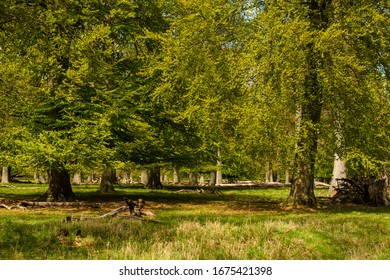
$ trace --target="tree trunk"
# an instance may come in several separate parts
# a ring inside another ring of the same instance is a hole
[[[337,187],[337,180],[335,179],[341,179],[346,178],[346,162],[340,158],[338,154],[336,152],[334,156],[334,161],[332,178],[329,189],[329,196],[333,196],[335,193],[335,187]]]
[[[123,178],[121,179],[121,183],[123,184],[127,184],[131,183],[129,184],[133,183],[132,174],[131,172],[126,171],[124,172],[123,173]]]
[[[383,178],[382,180],[378,180],[376,181],[368,187],[368,194],[369,204],[373,205],[374,206],[389,206],[390,204],[390,200],[387,194],[387,189],[386,182]]]
[[[79,184],[83,182],[82,176],[81,172],[78,172],[74,174],[73,180],[73,184]]]
[[[148,184],[148,177],[149,179],[148,171],[147,169],[143,169],[141,172],[141,183],[145,186],[149,185]]]
[[[115,182],[114,178],[116,178],[115,173],[115,169],[109,167],[105,167],[103,171],[101,176],[101,180],[98,192],[104,193],[109,192],[114,192],[114,186]]]
[[[294,160],[293,173],[293,177],[290,194],[285,204],[292,206],[298,206],[315,207],[317,203],[314,193],[314,177],[317,148],[318,130],[322,107],[322,99],[317,79],[316,68],[316,60],[314,56],[314,47],[311,42],[309,47],[308,62],[312,69],[309,69],[309,73],[306,78],[305,90],[302,102],[301,113],[298,133],[297,146]]]
[[[290,174],[288,169],[286,169],[285,174],[285,184],[289,184],[290,182]]]
[[[38,171],[35,171],[33,177],[34,175],[34,182],[40,183],[41,182],[40,179],[40,175]]]
[[[94,183],[96,179],[95,177],[95,173],[91,172],[91,174],[90,172],[87,179],[87,183]]]
[[[266,168],[266,183],[273,183],[274,181],[273,175],[273,171],[272,164],[269,163],[271,162],[267,162],[266,165],[265,170]]]
[[[60,170],[54,169],[47,171],[48,177],[48,189],[44,195],[45,200],[50,202],[57,201],[75,201],[75,196],[72,190],[70,179],[70,175],[68,171],[63,169]]]
[[[306,59],[305,63],[307,67],[302,95],[300,103],[300,116],[297,142],[293,172],[293,179],[290,194],[286,201],[286,205],[295,206],[315,207],[317,204],[314,192],[314,180],[317,145],[319,126],[321,116],[323,100],[322,91],[317,74],[319,69],[323,63],[321,53],[317,50],[314,42],[310,40],[306,47]],[[331,0],[323,1],[317,1],[313,0],[308,2],[307,16],[310,21],[310,27],[313,32],[326,29],[328,22],[328,15],[325,7]]]
[[[179,184],[180,182],[179,169],[178,167],[174,167],[173,170],[173,184]]]
[[[209,186],[215,186],[216,184],[216,173],[217,172],[213,171],[211,172],[210,173]]]
[[[146,187],[150,189],[162,189],[163,186],[162,185],[160,177],[160,168],[158,167],[154,167],[149,170],[148,179],[148,181]]]
[[[2,173],[1,183],[4,184],[8,184],[10,182],[11,174],[10,175],[11,171],[11,167],[7,166],[3,166]]]
[[[198,185],[197,174],[196,172],[191,172],[189,175],[189,184],[192,186],[196,186]]]
[[[220,147],[219,149],[218,147],[217,152],[217,159],[218,157],[217,163],[216,180],[216,185],[218,186],[222,184],[222,163],[220,159],[221,159]]]
[[[204,186],[205,184],[205,180],[203,172],[202,174],[201,172],[199,180],[199,184],[200,186]]]

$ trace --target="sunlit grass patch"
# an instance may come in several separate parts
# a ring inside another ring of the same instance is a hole
[[[191,194],[174,192],[180,187],[172,187],[162,190],[149,190],[138,187],[120,187],[117,192],[108,196],[96,193],[97,186],[79,186],[73,188],[79,200],[98,202],[101,208],[79,207],[36,207],[25,210],[0,208],[0,259],[184,259],[188,260],[209,259],[390,259],[390,212],[388,208],[378,208],[363,206],[336,207],[331,205],[313,210],[285,210],[279,205],[288,195],[288,188],[222,188],[223,195]],[[145,217],[144,221],[129,219],[127,211],[115,217],[100,219],[94,219],[100,215],[123,205],[123,195],[135,199],[141,197],[145,199],[147,208],[156,214],[153,218]],[[0,194],[4,201],[13,201],[17,197],[21,200],[39,196],[46,188],[37,185],[34,187],[22,189],[9,188],[0,190]],[[64,222],[66,216],[72,216],[72,222],[68,223]],[[149,218],[160,222],[148,221]]]

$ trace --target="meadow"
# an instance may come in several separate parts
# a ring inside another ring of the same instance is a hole
[[[336,205],[327,203],[325,188],[317,188],[316,193],[320,202],[318,209],[284,209],[280,203],[288,196],[289,188],[285,186],[265,187],[261,186],[219,187],[223,195],[177,192],[183,188],[195,190],[195,187],[167,187],[162,190],[153,190],[145,189],[140,186],[116,186],[116,192],[111,194],[96,193],[97,185],[75,185],[73,189],[79,201],[90,203],[83,206],[64,206],[16,208],[12,209],[0,208],[0,260],[77,260],[81,259],[100,260],[144,260],[250,260],[254,259],[275,260],[390,260],[390,209],[385,207],[372,207],[365,205]],[[36,199],[44,193],[47,187],[43,184],[13,184],[0,187],[0,204],[10,205],[19,201]],[[124,205],[123,196],[134,199],[143,198],[146,203],[145,208],[155,214],[153,217],[145,216],[142,220],[130,218],[128,212],[123,212],[113,217],[98,219],[96,217]],[[66,217],[72,217],[72,222],[65,222]],[[96,203],[96,207],[91,206],[91,202]]]

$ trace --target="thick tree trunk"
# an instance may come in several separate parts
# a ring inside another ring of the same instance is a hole
[[[148,184],[148,180],[149,176],[148,171],[147,169],[143,169],[141,172],[141,183],[145,186],[149,185]]]
[[[75,196],[72,190],[70,179],[70,175],[68,171],[63,169],[59,170],[53,169],[47,171],[48,177],[48,189],[44,195],[45,201],[75,201]]]
[[[1,183],[4,184],[8,184],[10,182],[11,174],[10,175],[11,171],[11,167],[7,166],[3,166],[2,170],[2,174]]]
[[[148,179],[148,181],[146,187],[150,189],[162,189],[163,186],[161,182],[160,175],[160,168],[158,167],[154,167],[149,170]]]
[[[316,207],[316,199],[314,193],[314,182],[315,166],[317,149],[318,129],[321,115],[322,105],[322,98],[320,88],[317,81],[316,64],[317,62],[314,47],[311,42],[308,48],[308,64],[312,67],[310,68],[306,78],[305,90],[302,103],[300,120],[298,134],[297,145],[294,162],[293,177],[290,194],[286,202],[289,206],[297,206]]]
[[[383,178],[382,180],[378,180],[376,181],[368,187],[368,194],[369,204],[376,206],[389,206],[390,204],[390,200],[387,194],[387,189],[386,182]]]
[[[34,175],[34,182],[40,182],[40,175],[38,171],[35,171],[33,177]]]
[[[179,184],[180,182],[179,169],[178,167],[174,167],[173,170],[173,184]]]
[[[88,174],[87,183],[94,183],[96,180],[95,176],[96,178],[96,176],[94,172],[92,172]]]
[[[102,173],[101,178],[100,184],[98,192],[106,193],[107,192],[112,192],[116,191],[114,189],[115,180],[116,176],[115,169],[109,167],[105,167]]]
[[[285,184],[289,184],[290,182],[290,174],[288,169],[286,169],[285,174]]]
[[[272,183],[274,182],[273,171],[272,164],[269,162],[267,162],[265,167],[266,171],[266,179],[265,177],[266,183]]]
[[[334,157],[334,161],[332,178],[329,189],[329,196],[333,196],[335,193],[335,187],[337,187],[337,179],[341,179],[346,178],[346,163],[345,161],[341,159],[337,153],[335,153]]]
[[[215,186],[216,184],[216,173],[217,172],[213,171],[211,172],[210,173],[209,186]]]
[[[205,180],[203,172],[202,174],[201,172],[199,180],[199,184],[200,186],[204,186],[205,184]]]
[[[322,90],[319,83],[318,70],[323,62],[322,54],[317,50],[314,42],[310,41],[306,46],[306,59],[305,63],[307,67],[303,91],[301,99],[301,105],[297,144],[294,162],[293,177],[290,194],[285,205],[296,206],[315,207],[317,204],[314,192],[314,179],[318,134],[323,102]],[[326,7],[332,0],[320,1],[313,0],[307,2],[308,7],[307,12],[308,19],[310,20],[310,28],[314,33],[319,30],[325,30],[327,27],[329,14],[327,14]]]
[[[197,186],[198,184],[197,173],[195,172],[191,172],[189,175],[189,184],[192,186]]]

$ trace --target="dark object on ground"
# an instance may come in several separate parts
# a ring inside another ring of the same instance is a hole
[[[373,180],[375,179],[358,181],[350,179],[344,178],[342,179],[337,179],[337,187],[335,187],[336,194],[332,198],[332,202],[337,203],[346,203],[367,204],[375,206],[390,206],[390,200],[387,194],[387,188],[385,180]]]

